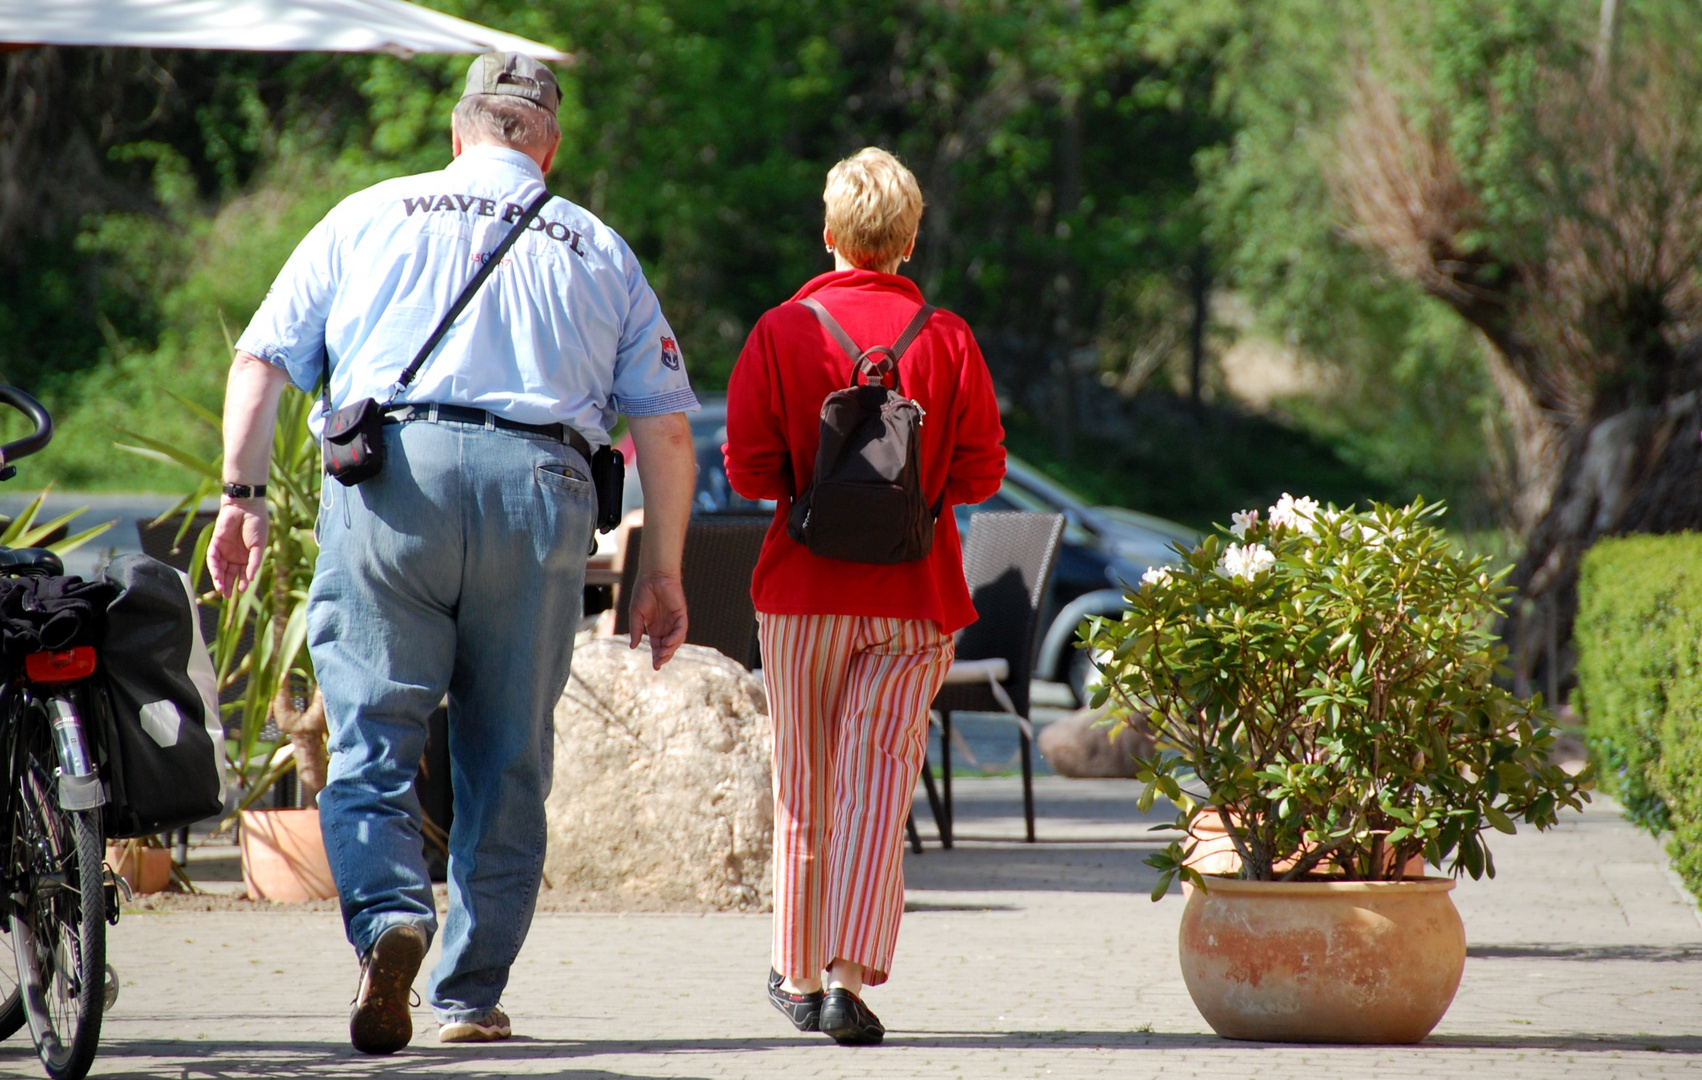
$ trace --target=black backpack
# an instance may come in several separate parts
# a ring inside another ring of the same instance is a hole
[[[788,534],[819,557],[862,563],[888,565],[923,559],[932,548],[935,521],[943,505],[943,496],[930,507],[922,488],[919,457],[920,430],[924,417],[919,404],[903,395],[897,362],[936,309],[924,304],[894,344],[860,350],[829,312],[813,297],[802,300],[853,361],[849,388],[830,393],[822,404],[819,446],[811,484],[795,501],[788,519]],[[888,373],[893,379],[890,387],[883,382]]]

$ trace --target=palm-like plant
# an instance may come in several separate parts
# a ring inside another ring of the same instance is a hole
[[[51,489],[46,489],[36,495],[18,516],[5,524],[4,530],[0,532],[0,547],[17,548],[44,546],[43,542],[88,508],[79,508],[45,522],[38,522],[41,510]],[[46,548],[61,556],[77,549],[111,529],[116,522],[108,521],[99,525],[45,544]]]
[[[228,761],[243,794],[235,810],[249,809],[291,768],[297,771],[304,799],[310,806],[325,783],[328,760],[324,709],[306,645],[306,600],[319,550],[314,531],[322,475],[318,446],[307,424],[314,398],[286,387],[276,426],[268,488],[270,528],[260,571],[248,587],[227,600],[214,591],[202,591],[203,573],[213,525],[205,525],[193,543],[192,578],[201,602],[219,610],[213,659],[221,694],[241,683],[242,697],[225,705]],[[178,466],[200,479],[195,489],[155,520],[161,524],[181,514],[177,542],[186,541],[202,501],[218,495],[222,481],[222,456],[203,460],[174,445],[124,431],[131,444],[119,444],[120,449]],[[220,417],[200,405],[178,398],[196,417],[220,432]],[[263,738],[268,720],[274,721],[282,737],[276,740]]]

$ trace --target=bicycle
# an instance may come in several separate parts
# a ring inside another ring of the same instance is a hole
[[[81,1080],[91,1067],[97,1050],[103,1013],[116,987],[106,963],[106,926],[118,922],[118,880],[105,868],[102,808],[106,799],[83,718],[91,716],[98,688],[90,679],[99,664],[95,648],[82,646],[65,651],[28,654],[20,671],[0,672],[0,741],[7,778],[0,814],[0,926],[9,940],[13,971],[0,973],[0,989],[7,993],[0,1005],[0,1038],[8,1037],[27,1023],[41,1062],[52,1080]],[[0,385],[0,400],[33,420],[36,429],[22,439],[0,445],[0,482],[17,474],[13,461],[44,449],[53,435],[52,417],[33,397],[16,388]],[[56,553],[41,548],[0,549],[0,576],[62,576],[65,568]]]

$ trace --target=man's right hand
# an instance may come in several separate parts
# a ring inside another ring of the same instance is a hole
[[[240,500],[227,500],[221,506],[208,552],[208,566],[215,589],[227,598],[245,589],[259,574],[269,532],[269,511],[264,497]]]

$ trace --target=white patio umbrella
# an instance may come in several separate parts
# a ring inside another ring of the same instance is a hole
[[[540,59],[573,60],[559,49],[399,0],[0,0],[0,49],[7,45],[65,45],[277,51],[382,52],[404,57],[419,53],[473,53],[489,51],[519,51]]]

